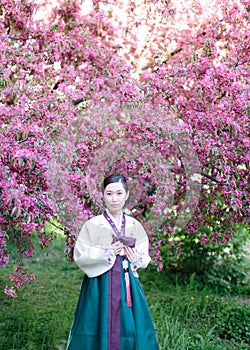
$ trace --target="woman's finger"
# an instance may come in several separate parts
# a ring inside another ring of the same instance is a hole
[[[125,246],[125,250],[129,260],[131,263],[135,258],[135,253],[133,249],[134,248],[132,248]]]

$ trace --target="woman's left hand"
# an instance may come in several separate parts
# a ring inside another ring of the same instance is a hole
[[[128,246],[123,247],[125,248],[125,252],[129,261],[132,262],[134,261],[136,256],[135,249],[136,248],[132,248]]]
[[[115,255],[119,255],[121,252],[124,246],[123,245],[120,241],[118,241],[112,244],[112,248],[115,254]]]

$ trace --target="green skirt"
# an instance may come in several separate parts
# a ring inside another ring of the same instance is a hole
[[[129,272],[130,288],[132,300],[132,307],[127,306],[125,277],[121,263],[121,259],[117,257],[116,266],[120,269],[119,273],[112,271],[114,267],[109,271],[99,276],[92,278],[84,277],[80,295],[68,341],[67,350],[158,350],[154,327],[145,297],[139,281],[133,274],[129,265]],[[110,295],[110,284],[113,284],[114,278],[119,278],[118,283],[118,298],[114,287],[114,293]],[[110,304],[115,304],[110,313]],[[113,273],[112,280],[109,276]]]

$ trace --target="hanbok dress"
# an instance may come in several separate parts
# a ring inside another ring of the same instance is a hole
[[[149,244],[147,235],[142,225],[133,217],[123,214],[122,218],[123,222],[115,227],[114,220],[111,214],[106,211],[104,214],[96,216],[86,222],[83,226],[77,240],[74,251],[74,261],[85,274],[78,303],[68,341],[66,350],[159,350],[157,343],[154,327],[146,300],[138,278],[137,268],[146,268],[150,260],[148,252]],[[114,240],[121,240],[123,244],[135,247],[136,257],[134,261],[130,263],[123,251],[120,255],[115,255],[111,245]]]

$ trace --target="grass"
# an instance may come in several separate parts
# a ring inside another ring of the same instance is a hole
[[[185,286],[177,279],[173,284],[173,279],[164,273],[160,274],[149,268],[140,274],[141,281],[144,289],[155,325],[159,345],[161,350],[244,350],[249,348],[249,342],[250,306],[242,301],[236,301],[234,296],[220,296],[196,283],[194,275]],[[7,350],[58,350],[65,349],[66,344],[80,290],[83,274],[76,266],[65,261],[63,253],[64,245],[64,238],[58,238],[50,250],[42,251],[38,249],[34,258],[27,261],[28,268],[36,273],[36,279],[19,291],[18,298],[13,300],[5,297],[3,292],[11,267],[1,269],[0,286],[0,348]]]

